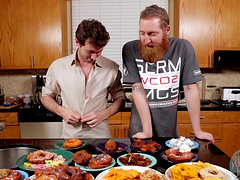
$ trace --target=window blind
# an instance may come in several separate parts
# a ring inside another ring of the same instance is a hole
[[[122,72],[122,46],[127,42],[132,40],[139,39],[138,31],[139,29],[139,19],[140,13],[145,7],[150,5],[155,4],[167,10],[168,12],[168,0],[72,0],[72,32],[73,52],[78,48],[75,44],[75,32],[79,23],[85,19],[95,19],[100,21],[106,28],[110,35],[110,40],[104,49],[102,55],[118,63]]]

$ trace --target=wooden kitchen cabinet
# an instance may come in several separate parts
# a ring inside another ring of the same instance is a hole
[[[221,140],[222,138],[222,116],[223,111],[201,111],[200,114],[200,121],[202,130],[211,133],[214,137],[214,139]],[[178,128],[180,136],[191,137],[195,137],[192,127],[191,121],[189,116],[188,111],[178,111]]]
[[[110,128],[111,134],[113,138],[128,138],[128,133],[130,120],[131,112],[119,112],[117,113],[109,118],[108,117]]]
[[[1,2],[0,15],[1,20],[0,27],[0,69],[47,69],[53,61],[63,56],[67,55],[67,6],[67,0],[55,0],[51,1],[47,0],[5,0]]]
[[[233,49],[240,49],[240,19],[238,18],[240,14],[239,8],[240,4],[240,0],[232,0],[227,3],[223,0],[210,1],[208,0],[174,0],[174,37],[177,37],[189,40],[193,46],[195,50],[198,61],[201,68],[213,68],[214,64],[214,51],[218,50]]]
[[[221,149],[224,153],[231,157],[234,153],[240,149],[240,140],[238,137],[238,135],[240,131],[240,111],[201,111],[201,127],[204,131],[212,133],[213,136],[215,140],[215,145]],[[190,137],[194,137],[194,135],[192,127],[190,118],[188,114],[188,111],[179,111],[178,114],[178,125],[179,133],[181,136]]]
[[[7,112],[5,113],[1,112],[0,115],[0,121],[6,125],[6,128],[1,132],[0,133],[0,139],[16,139],[20,138],[20,129],[18,121],[18,113],[16,112]]]

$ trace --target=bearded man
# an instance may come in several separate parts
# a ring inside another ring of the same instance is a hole
[[[133,102],[131,112],[131,119],[129,131],[129,136],[135,138],[142,138],[140,139],[155,137],[179,137],[177,126],[177,112],[179,92],[180,87],[183,87],[186,101],[195,136],[200,139],[210,140],[214,144],[214,139],[212,134],[202,131],[200,125],[200,100],[198,88],[196,82],[204,80],[200,70],[193,47],[188,40],[169,38],[170,28],[169,21],[169,17],[166,10],[156,5],[147,7],[140,13],[139,30],[139,40],[132,41],[127,43],[123,46],[122,55],[124,67],[123,83],[128,84],[132,84],[132,90]]]

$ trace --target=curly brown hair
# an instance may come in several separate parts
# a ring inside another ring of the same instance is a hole
[[[85,42],[88,38],[90,41],[90,43],[100,47],[104,47],[108,42],[110,38],[110,36],[105,27],[105,26],[101,25],[103,24],[97,20],[93,19],[88,19],[90,20],[84,20],[79,24],[77,29],[75,33],[75,36],[81,45],[85,46]]]
[[[140,19],[146,19],[157,18],[161,19],[159,20],[160,22],[160,26],[162,29],[166,29],[169,24],[169,16],[165,9],[162,8],[156,5],[152,5],[147,7],[141,12],[140,17]]]

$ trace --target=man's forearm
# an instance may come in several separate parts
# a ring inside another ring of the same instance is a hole
[[[194,133],[196,133],[201,130],[200,123],[200,98],[198,88],[196,84],[194,84],[190,85],[184,86],[184,90],[186,102],[189,114],[191,120]]]
[[[125,105],[125,100],[123,99],[116,99],[118,100],[114,100],[112,104],[110,106],[105,109],[101,111],[103,119],[106,119],[113,115],[122,109]]]
[[[53,112],[58,115],[61,116],[62,116],[61,111],[62,110],[60,110],[62,106],[57,103],[51,96],[45,96],[43,97],[42,97],[41,101],[42,103],[45,107],[46,108],[52,112]]]
[[[148,101],[142,83],[140,82],[141,83],[137,83],[133,84],[132,89],[132,93],[133,99],[140,117],[142,125],[143,131],[152,136],[152,126],[150,110]]]

